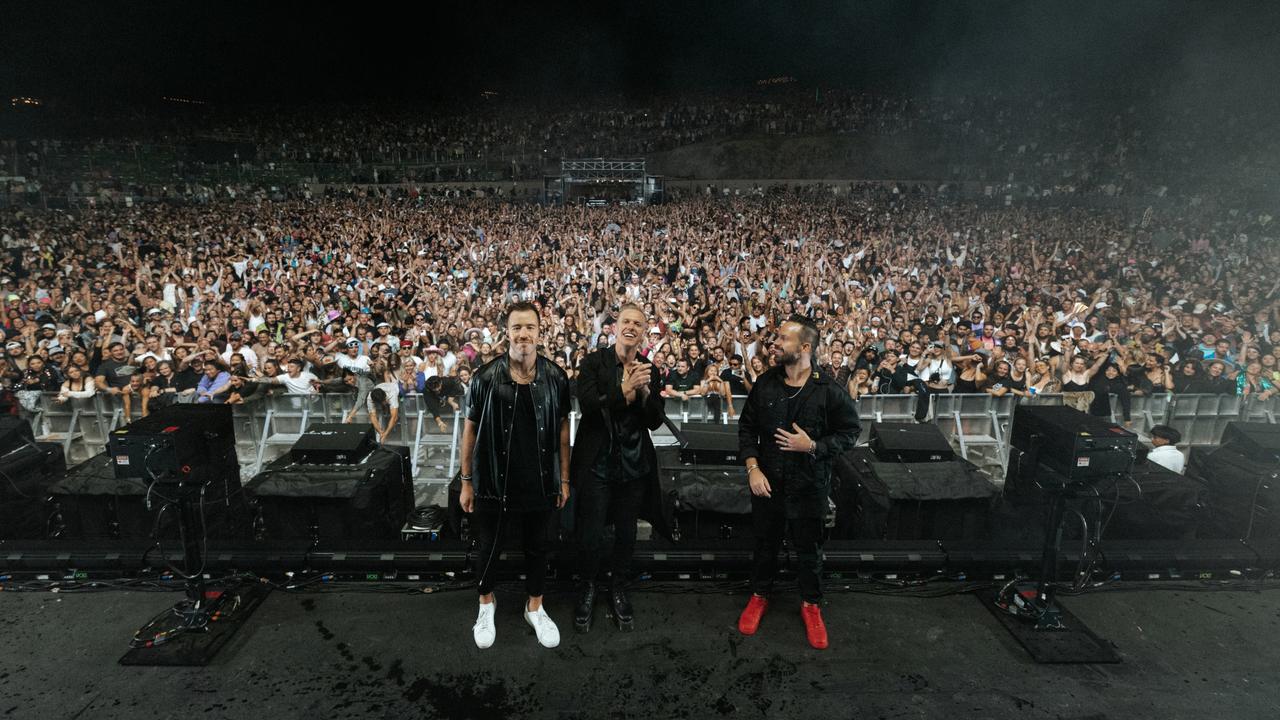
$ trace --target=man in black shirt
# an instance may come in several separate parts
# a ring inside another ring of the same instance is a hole
[[[633,608],[627,593],[639,512],[647,494],[657,496],[657,456],[649,432],[662,424],[664,408],[660,382],[649,359],[637,353],[645,335],[646,317],[639,306],[628,303],[621,306],[617,326],[617,344],[593,353],[582,362],[578,386],[582,420],[575,444],[571,471],[582,538],[580,573],[583,583],[575,611],[575,627],[580,633],[590,631],[605,538],[605,528],[611,517],[614,527],[610,604],[613,618],[620,630],[629,631],[633,625]]]
[[[754,385],[739,420],[739,445],[752,495],[752,511],[756,540],[752,577],[753,596],[739,618],[739,631],[753,636],[769,603],[767,598],[777,573],[777,555],[787,533],[798,556],[797,573],[802,598],[801,613],[810,645],[818,650],[828,647],[828,637],[819,606],[822,597],[820,581],[822,566],[823,519],[827,511],[831,472],[835,459],[855,445],[860,429],[856,408],[849,393],[813,367],[812,355],[819,338],[817,327],[801,316],[792,316],[781,328],[774,349],[779,364],[762,374]]]
[[[109,357],[99,364],[95,381],[97,392],[119,397],[126,420],[131,417],[132,403],[131,378],[136,368],[130,364],[127,350],[123,342],[115,341],[108,346]]]
[[[880,378],[879,390],[880,394],[901,394],[914,393],[919,380],[911,367],[902,362],[897,352],[888,349],[882,357],[875,374]]]
[[[751,389],[743,367],[743,359],[741,355],[735,354],[729,358],[728,367],[720,373],[720,378],[729,384],[731,394],[735,396],[746,396]]]
[[[509,306],[507,313],[508,352],[476,370],[468,391],[468,412],[461,445],[461,484],[460,503],[464,511],[471,514],[479,539],[476,571],[480,605],[472,636],[480,649],[490,648],[496,637],[492,566],[502,533],[516,520],[522,531],[527,599],[524,616],[542,646],[552,648],[559,644],[559,631],[542,606],[546,572],[547,530],[555,509],[562,507],[569,497],[569,383],[565,372],[537,353],[541,322],[536,306],[520,301]]]
[[[690,397],[699,396],[703,394],[702,386],[700,382],[701,375],[691,370],[689,361],[682,357],[677,360],[675,369],[669,372],[666,379],[665,391],[667,396],[686,400]]]
[[[109,356],[98,365],[95,381],[98,392],[103,392],[114,395],[120,394],[121,390],[128,387],[133,369],[129,362],[127,350],[122,342],[112,342],[108,348]]]
[[[188,357],[180,358],[178,365],[179,369],[175,374],[173,385],[180,394],[187,395],[189,391],[195,391],[204,372],[204,357],[201,352],[197,352]]]

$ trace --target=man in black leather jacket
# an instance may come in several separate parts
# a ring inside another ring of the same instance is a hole
[[[756,539],[752,577],[753,594],[739,621],[740,633],[754,635],[768,604],[767,598],[777,572],[777,556],[787,532],[798,557],[797,572],[802,599],[801,612],[810,645],[820,650],[829,644],[820,610],[823,530],[830,489],[830,478],[835,459],[855,445],[860,429],[856,408],[848,392],[816,369],[811,359],[820,334],[809,319],[794,315],[783,324],[772,351],[779,363],[761,375],[753,387],[739,420],[740,454],[746,465],[752,497],[753,522]]]
[[[565,372],[537,353],[540,323],[536,307],[524,302],[512,304],[507,311],[508,352],[478,369],[471,380],[461,450],[461,487],[460,502],[464,511],[473,514],[473,525],[479,538],[476,572],[481,605],[472,634],[479,648],[489,648],[495,640],[493,578],[490,570],[504,531],[516,520],[522,532],[528,598],[524,615],[545,648],[559,645],[559,630],[541,605],[546,573],[546,550],[548,525],[556,509],[562,507],[569,497],[569,384]]]
[[[662,382],[648,358],[638,354],[648,323],[641,307],[628,303],[620,307],[616,345],[593,352],[584,359],[578,379],[578,393],[582,417],[574,447],[571,468],[576,510],[582,541],[580,572],[583,584],[575,609],[575,629],[582,633],[590,630],[596,596],[596,582],[601,566],[605,527],[613,518],[614,542],[611,567],[610,600],[612,615],[620,630],[629,631],[633,623],[633,610],[627,591],[635,542],[637,519],[647,496],[651,498],[658,492],[658,464],[650,432],[662,425],[664,413]]]

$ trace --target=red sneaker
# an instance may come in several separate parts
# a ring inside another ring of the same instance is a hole
[[[826,649],[828,645],[828,634],[818,605],[802,602],[801,613],[805,626],[808,642],[814,649]]]
[[[742,635],[753,635],[757,632],[762,618],[768,606],[768,600],[761,596],[753,594],[739,618],[738,627]]]

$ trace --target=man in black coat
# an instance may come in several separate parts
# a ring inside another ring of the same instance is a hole
[[[779,363],[761,375],[753,386],[739,420],[739,442],[752,494],[752,511],[756,546],[753,559],[752,597],[738,620],[740,632],[753,636],[768,605],[767,597],[777,573],[777,556],[787,532],[798,557],[797,572],[802,599],[801,612],[810,645],[819,650],[828,646],[827,632],[820,611],[823,530],[828,506],[831,473],[835,459],[855,445],[860,429],[856,408],[848,392],[817,371],[812,358],[820,334],[816,326],[803,316],[793,316],[783,324],[772,351]]]
[[[564,506],[569,497],[569,384],[565,372],[536,351],[540,334],[540,319],[536,306],[518,301],[507,308],[508,352],[479,368],[473,375],[468,392],[468,412],[463,431],[460,456],[461,483],[460,506],[472,516],[472,525],[479,538],[476,572],[480,606],[472,634],[479,649],[491,647],[496,637],[493,563],[502,539],[514,523],[521,531],[525,562],[526,592],[525,618],[544,647],[558,647],[560,637],[557,625],[548,616],[542,602],[546,576],[547,528],[555,510]]]
[[[618,316],[616,344],[586,356],[578,374],[578,395],[582,418],[574,445],[570,471],[576,502],[576,515],[582,538],[580,574],[583,583],[575,610],[575,629],[582,633],[590,630],[596,596],[596,582],[601,569],[605,526],[612,520],[615,529],[609,601],[613,617],[621,630],[629,631],[633,624],[633,609],[627,593],[636,536],[637,518],[647,501],[655,497],[658,481],[658,461],[649,432],[661,426],[665,412],[661,380],[648,359],[637,352],[645,336],[647,324],[644,312],[636,305],[624,303]]]

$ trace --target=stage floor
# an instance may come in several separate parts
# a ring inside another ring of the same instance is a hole
[[[476,602],[471,589],[438,594],[274,593],[212,666],[202,669],[121,667],[117,663],[134,628],[179,598],[171,593],[107,592],[93,594],[0,593],[0,717],[11,718],[464,718],[799,718],[1204,718],[1259,719],[1280,717],[1280,593],[1175,589],[1101,592],[1066,601],[1069,608],[1119,648],[1121,665],[1037,666],[971,595],[926,599],[831,593],[826,610],[833,648],[820,652],[807,648],[794,600],[779,598],[754,639],[739,636],[734,623],[746,596],[695,583],[636,595],[638,630],[624,635],[602,622],[586,637],[572,633],[568,593],[548,594],[547,604],[565,639],[555,651],[540,648],[520,615],[519,588],[507,585],[499,590],[498,639],[492,650],[479,651],[470,640]]]

